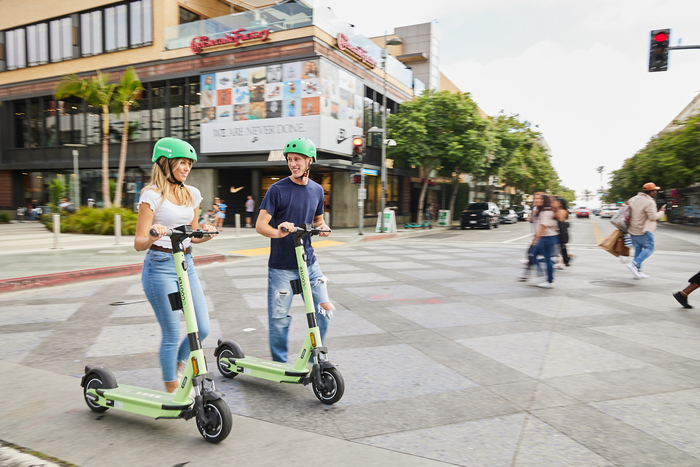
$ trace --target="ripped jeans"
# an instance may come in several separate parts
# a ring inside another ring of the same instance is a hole
[[[268,281],[268,304],[269,342],[273,361],[282,362],[287,362],[288,332],[292,317],[289,314],[293,297],[290,281],[299,278],[299,270],[286,270],[269,268]],[[329,319],[318,312],[321,303],[329,302],[326,280],[317,262],[314,262],[308,269],[309,278],[321,339],[324,343]]]

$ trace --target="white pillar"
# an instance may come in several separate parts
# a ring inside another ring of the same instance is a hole
[[[114,225],[115,243],[116,245],[120,245],[121,232],[121,217],[119,214],[115,214],[114,221]]]
[[[235,216],[235,221],[236,237],[240,237],[241,233],[240,229],[242,228],[240,226],[241,222],[241,218],[239,213],[236,213]]]
[[[60,234],[60,215],[58,214],[53,214],[53,222],[54,244],[54,249],[60,249],[60,244],[59,240]]]

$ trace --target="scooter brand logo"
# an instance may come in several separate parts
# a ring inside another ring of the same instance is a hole
[[[299,266],[300,277],[301,281],[302,290],[305,290],[307,286],[306,279],[302,266]]]
[[[179,287],[181,299],[183,307],[184,309],[184,307],[187,302],[186,303],[186,298],[183,281],[182,280],[181,278],[178,278]]]

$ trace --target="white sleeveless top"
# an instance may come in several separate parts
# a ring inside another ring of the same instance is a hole
[[[147,203],[154,214],[153,224],[162,224],[168,228],[172,228],[192,223],[195,215],[195,209],[201,204],[202,198],[200,191],[194,187],[186,185],[193,197],[194,201],[194,206],[178,206],[167,200],[163,200],[162,195],[158,192],[151,189],[144,188],[141,193],[139,204],[139,210],[142,203]],[[153,243],[165,248],[172,249],[172,244],[169,237],[162,237]],[[183,240],[183,248],[189,247],[191,243],[190,239]]]

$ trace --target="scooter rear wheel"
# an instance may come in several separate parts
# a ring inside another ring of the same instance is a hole
[[[332,405],[341,399],[344,393],[344,380],[337,368],[327,368],[321,371],[321,378],[325,386],[324,388],[320,388],[316,381],[312,384],[314,393],[321,402],[327,405]]]
[[[98,413],[107,411],[109,407],[104,407],[97,404],[90,400],[87,396],[87,391],[90,389],[96,389],[102,387],[103,383],[96,374],[91,374],[88,378],[87,382],[84,387],[84,398],[89,408],[93,411]]]
[[[230,361],[234,359],[235,355],[233,351],[228,347],[223,347],[220,351],[217,357],[217,366],[219,371],[222,375],[227,378],[232,378],[237,377],[238,373],[230,370],[221,364],[221,358],[226,358]]]
[[[204,404],[204,411],[207,418],[212,417],[213,423],[206,426],[202,424],[197,419],[197,426],[201,434],[207,442],[218,443],[225,439],[229,434],[232,428],[232,417],[230,409],[227,403],[221,399],[215,399]]]

